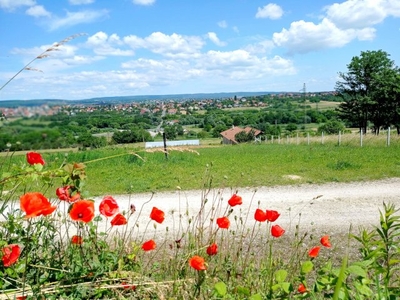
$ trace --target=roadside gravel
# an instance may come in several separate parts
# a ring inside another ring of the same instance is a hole
[[[209,219],[211,215],[218,217],[226,214],[227,200],[235,193],[243,197],[243,205],[234,207],[230,218],[232,219],[236,216],[246,220],[246,213],[250,212],[245,225],[251,227],[254,223],[253,213],[257,208],[277,210],[282,214],[276,222],[288,232],[294,232],[297,224],[303,229],[308,231],[313,230],[329,233],[344,233],[349,231],[350,225],[356,230],[359,226],[368,227],[379,224],[379,211],[383,206],[383,202],[395,204],[400,209],[400,177],[375,181],[343,183],[312,184],[251,188],[240,188],[236,190],[227,189],[213,189],[206,194],[201,190],[165,192],[152,194],[148,193],[128,195],[113,195],[123,210],[129,210],[131,203],[136,207],[136,211],[129,219],[129,226],[134,226],[139,233],[146,228],[153,234],[163,235],[166,231],[173,232],[192,224],[201,207],[202,199],[208,199],[204,209],[206,214],[204,219]],[[149,224],[150,211],[154,206],[166,212],[165,221],[161,224]],[[100,203],[102,197],[96,197],[95,202]]]

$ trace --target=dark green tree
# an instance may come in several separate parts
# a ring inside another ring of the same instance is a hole
[[[367,131],[369,121],[373,124],[373,129],[375,133],[379,133],[379,129],[383,126],[386,126],[392,122],[394,108],[396,99],[393,89],[396,83],[396,77],[399,72],[399,70],[389,58],[389,54],[382,50],[361,52],[360,56],[355,56],[347,66],[348,72],[344,73],[340,72],[338,76],[342,79],[336,83],[336,91],[343,101],[338,108],[340,118],[346,121],[351,125],[356,125],[365,134]],[[392,89],[388,88],[391,85]]]

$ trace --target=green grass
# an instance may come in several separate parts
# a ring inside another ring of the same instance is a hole
[[[211,171],[213,186],[242,187],[249,187],[283,185],[303,183],[347,182],[354,181],[373,180],[400,176],[400,145],[393,145],[389,147],[374,147],[336,146],[331,144],[295,145],[272,144],[250,145],[245,145],[195,148],[182,151],[170,151],[167,160],[161,151],[147,152],[141,149],[118,148],[69,153],[68,162],[82,162],[87,164],[87,174],[89,178],[86,188],[92,196],[106,194],[135,193],[142,192],[176,190],[177,186],[184,190],[199,189],[204,187],[203,179],[206,171]],[[44,153],[44,157],[48,162],[53,161],[57,156],[58,164],[65,154]],[[300,179],[292,180],[286,175],[297,175]]]

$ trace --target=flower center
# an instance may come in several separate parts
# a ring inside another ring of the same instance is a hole
[[[81,213],[79,213],[78,216],[78,218],[83,218],[83,214]]]

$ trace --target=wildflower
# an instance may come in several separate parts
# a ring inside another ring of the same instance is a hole
[[[111,220],[111,224],[112,226],[123,225],[127,224],[127,220],[124,215],[123,215],[119,213]]]
[[[11,244],[2,248],[2,252],[3,256],[2,255],[2,260],[4,267],[8,267],[14,264],[18,259],[20,255],[21,251],[19,245],[15,244]]]
[[[301,293],[306,293],[307,291],[307,289],[304,284],[301,283],[298,288],[298,292]]]
[[[228,204],[232,207],[237,205],[241,205],[242,203],[242,197],[237,195],[238,194],[234,194],[228,201]]]
[[[26,214],[25,218],[29,218],[38,216],[43,215],[45,216],[53,213],[57,206],[52,206],[48,199],[45,196],[38,192],[29,192],[20,197],[20,206],[21,210],[25,212]]]
[[[310,249],[308,255],[310,256],[308,257],[315,258],[318,256],[320,249],[320,247],[318,246],[316,246]]]
[[[108,217],[110,217],[119,212],[119,207],[116,201],[113,197],[109,196],[105,196],[101,202],[99,206],[100,213],[105,216]]]
[[[45,163],[45,162],[40,154],[36,152],[28,152],[26,155],[27,161],[30,165],[39,164],[44,165]]]
[[[83,240],[83,238],[81,236],[75,235],[73,237],[72,235],[71,242],[73,244],[78,245],[82,244]]]
[[[212,256],[217,254],[218,252],[218,247],[216,243],[214,243],[212,244],[208,247],[206,251],[209,256]]]
[[[277,220],[280,215],[277,211],[273,210],[266,210],[266,217],[269,222],[273,222]]]
[[[150,218],[160,224],[164,221],[165,217],[165,215],[163,211],[158,209],[159,208],[153,207],[152,212],[151,210]]]
[[[145,251],[150,251],[156,249],[156,242],[155,244],[154,240],[149,240],[145,242],[142,245],[142,249]]]
[[[65,186],[56,189],[56,194],[59,199],[63,201],[71,202],[71,203],[76,201],[80,199],[80,193],[77,192],[75,195],[71,196],[71,191],[75,189],[75,187],[71,186]]]
[[[207,268],[205,264],[205,262],[204,258],[196,255],[189,259],[189,265],[196,270],[200,271],[201,270],[206,270]]]
[[[254,216],[255,220],[259,222],[265,222],[267,220],[267,216],[265,212],[264,211],[260,209],[256,209]]]
[[[121,284],[124,289],[127,290],[132,290],[132,291],[136,290],[136,286],[134,285],[127,284],[126,282],[122,282]]]
[[[324,247],[329,248],[331,247],[331,243],[330,242],[329,237],[330,236],[326,235],[322,237],[321,236],[320,242]]]
[[[90,222],[94,217],[94,202],[89,200],[80,200],[72,204],[72,208],[69,211],[70,216],[72,220],[85,222],[86,223]]]
[[[136,209],[136,208],[134,204],[130,204],[130,210],[132,214],[135,213]]]
[[[281,236],[285,233],[285,230],[283,229],[278,225],[275,225],[271,227],[271,234],[272,236],[277,238]]]
[[[216,222],[219,227],[219,228],[224,229],[228,229],[230,225],[230,222],[228,218],[224,216],[225,217],[217,218]]]

